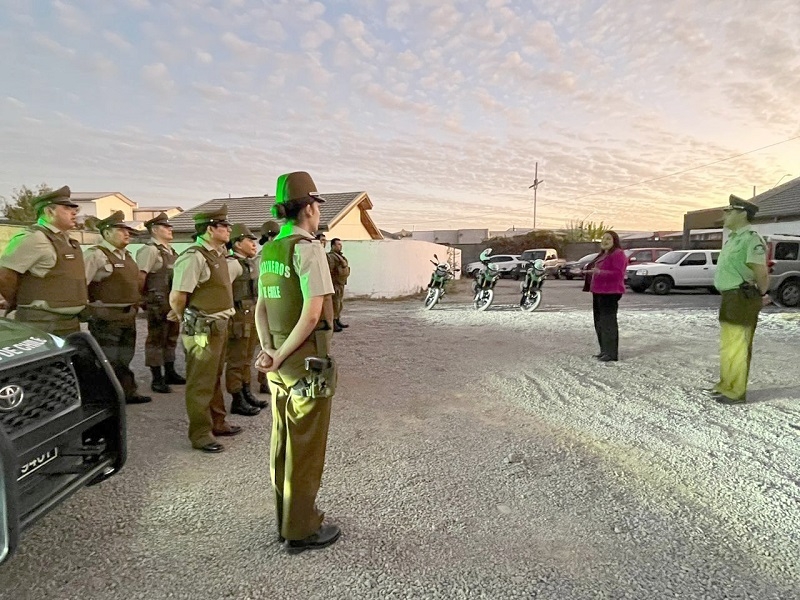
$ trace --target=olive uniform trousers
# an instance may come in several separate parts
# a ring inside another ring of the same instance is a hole
[[[272,411],[273,421],[270,454],[270,468],[275,500],[278,532],[287,540],[298,540],[306,538],[318,530],[325,514],[318,510],[315,503],[323,472],[333,396],[314,399],[293,394],[291,388],[308,374],[304,364],[306,357],[315,356],[326,357],[330,341],[330,331],[316,333],[285,361],[277,371],[267,374],[272,396]],[[285,337],[272,336],[276,348],[285,341]],[[318,349],[315,338],[323,338],[319,343],[325,347]]]
[[[746,395],[752,352],[753,340],[762,303],[761,297],[748,298],[740,288],[721,292],[722,299],[719,313],[720,329],[720,381],[714,388],[718,393],[735,400],[746,399]]]
[[[90,309],[95,313],[89,317],[88,326],[90,332],[98,342],[112,367],[121,385],[127,399],[135,395],[137,390],[134,375],[130,368],[130,364],[134,357],[136,342],[136,306],[125,309],[110,308]]]
[[[224,365],[228,335],[228,319],[216,319],[211,322],[211,331],[204,346],[201,337],[181,334],[186,357],[186,386],[185,390],[187,414],[189,419],[189,438],[194,448],[198,448],[216,441],[213,432],[221,430],[225,427],[226,411],[221,386],[221,378]]]
[[[230,320],[229,335],[227,350],[225,374],[226,391],[231,394],[242,391],[243,384],[251,385],[251,371],[254,360],[255,350],[259,345],[259,340],[254,321],[252,309],[249,314],[237,312]]]
[[[54,313],[42,310],[24,307],[16,308],[16,320],[30,325],[48,333],[59,336],[65,336],[71,333],[80,331],[80,321],[78,315],[67,315]]]
[[[145,366],[150,367],[162,367],[167,363],[174,363],[176,358],[176,348],[180,330],[179,323],[167,320],[167,315],[171,309],[167,302],[160,303],[148,302],[147,309],[148,334],[145,344]]]
[[[337,321],[340,320],[341,315],[343,306],[343,300],[345,285],[341,284],[334,283],[333,287],[334,289],[333,299],[334,317]]]

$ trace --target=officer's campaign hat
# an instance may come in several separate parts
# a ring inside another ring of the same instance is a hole
[[[275,204],[281,204],[297,200],[303,200],[310,199],[321,203],[325,203],[325,199],[319,195],[316,185],[311,177],[307,172],[301,171],[282,175],[278,178],[276,188],[276,197]]]
[[[95,223],[95,227],[101,232],[110,228],[124,228],[135,234],[138,233],[136,229],[125,223],[124,218],[124,213],[118,210],[108,217],[104,219],[99,220]]]
[[[172,228],[172,226],[169,221],[169,218],[167,214],[162,211],[160,214],[145,222],[144,225],[149,231],[154,225],[160,225]]]
[[[195,225],[230,225],[230,223],[227,219],[228,208],[228,204],[223,204],[221,207],[204,212],[196,213],[193,217]]]
[[[230,242],[233,243],[239,241],[244,238],[248,238],[254,240],[258,239],[256,235],[252,233],[246,225],[241,223],[237,223],[232,226],[230,238]]]
[[[67,206],[73,208],[77,208],[80,206],[72,201],[71,200],[71,191],[68,186],[64,186],[59,189],[52,191],[37,197],[32,200],[31,203],[34,209],[38,214],[44,207],[56,204]]]
[[[757,205],[732,194],[729,198],[729,206],[724,209],[725,211],[734,210],[742,210],[747,212],[749,218],[753,218],[760,208]]]
[[[270,239],[275,237],[279,233],[281,228],[278,222],[274,220],[268,220],[261,225],[260,232],[260,236],[259,243],[263,245]]]

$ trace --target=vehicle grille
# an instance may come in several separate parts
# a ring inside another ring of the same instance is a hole
[[[0,389],[7,385],[15,385],[21,387],[24,393],[22,404],[17,408],[9,412],[0,412],[0,422],[7,433],[17,435],[35,426],[44,419],[80,404],[80,394],[77,379],[70,363],[62,359],[51,362],[30,364],[22,371],[11,373],[0,373]]]

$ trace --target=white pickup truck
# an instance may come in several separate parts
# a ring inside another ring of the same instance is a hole
[[[681,250],[670,252],[658,259],[655,263],[629,266],[626,271],[625,282],[633,292],[642,293],[649,289],[659,295],[666,295],[673,289],[705,288],[715,294],[714,278],[720,250]]]

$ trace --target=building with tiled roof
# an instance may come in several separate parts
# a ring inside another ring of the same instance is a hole
[[[748,201],[755,203],[760,209],[753,219],[754,227],[762,236],[775,233],[800,235],[800,176],[752,197]],[[723,213],[725,206],[687,212],[684,216],[684,223],[683,240],[686,247],[691,232],[698,230],[713,230],[722,231]]]
[[[373,206],[367,192],[330,193],[320,192],[326,201],[320,205],[320,228],[326,231],[327,240],[337,237],[343,240],[356,240],[383,239],[383,235],[373,221],[368,212]],[[258,231],[265,221],[272,218],[271,209],[275,200],[275,196],[253,196],[255,197],[219,198],[208,201],[182,213],[170,221],[174,228],[176,241],[189,239],[194,231],[193,216],[198,213],[220,208],[224,204],[228,204],[228,220],[232,223],[243,223],[254,231]]]

